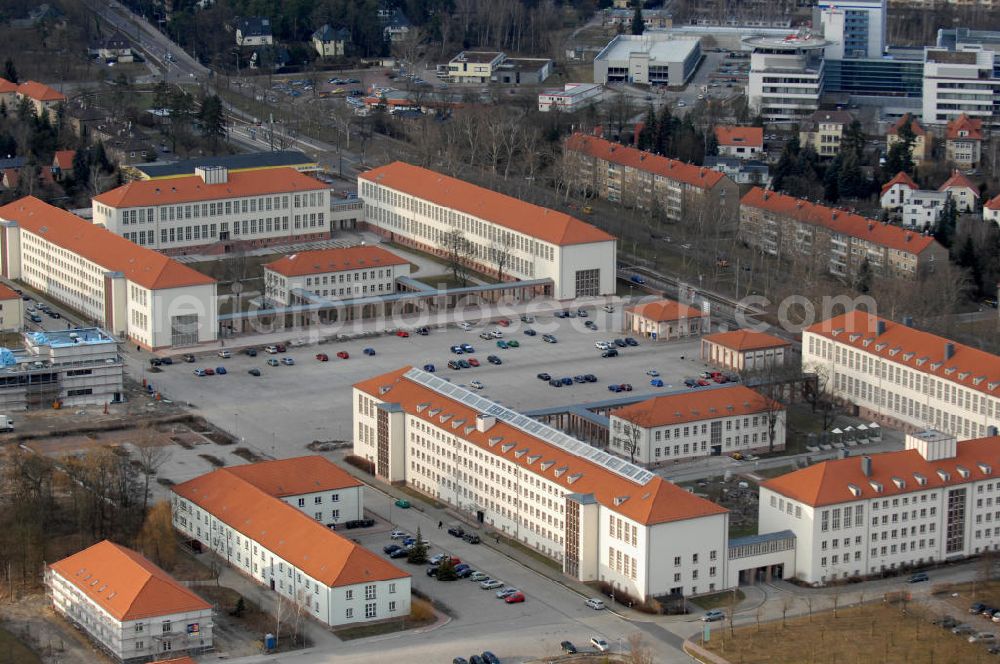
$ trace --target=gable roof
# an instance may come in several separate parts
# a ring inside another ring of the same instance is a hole
[[[959,170],[955,169],[947,180],[939,187],[938,191],[941,192],[954,188],[967,188],[971,190],[976,198],[980,197],[978,187],[963,173]]]
[[[105,540],[51,565],[51,569],[80,590],[83,594],[121,622],[165,615],[212,609],[211,605],[174,579],[170,575],[137,552],[109,541]]]
[[[729,510],[697,496],[655,475],[645,485],[632,481],[595,462],[534,436],[519,428],[498,419],[486,432],[457,430],[455,434],[484,451],[565,488],[568,493],[591,494],[601,505],[636,522],[648,525],[723,514]],[[404,375],[411,367],[404,368],[357,383],[354,388],[371,396],[378,401],[399,404],[409,416],[418,418],[436,427],[443,428],[436,409],[451,415],[449,429],[454,429],[453,423],[461,420],[474,425],[478,411],[467,404],[448,397],[410,379]],[[498,437],[505,445],[497,444]]]
[[[735,350],[740,351],[757,350],[791,345],[791,342],[773,335],[746,329],[735,330],[707,335],[702,337],[703,340]]]
[[[234,475],[272,496],[279,497],[290,495],[297,495],[362,486],[364,485],[349,473],[320,455],[309,455],[299,457],[261,462],[224,468],[219,471]]]
[[[342,27],[335,30],[327,23],[322,26],[312,34],[312,38],[322,42],[345,41],[350,40],[351,34],[347,28]]]
[[[703,310],[668,299],[664,299],[632,306],[627,310],[651,321],[660,322],[672,321],[687,318],[698,318],[704,316]]]
[[[62,150],[55,152],[53,164],[62,170],[67,171],[72,170],[73,166],[73,160],[76,154],[76,150]]]
[[[926,135],[926,131],[918,119],[914,117],[909,113],[906,113],[890,126],[887,133],[891,135],[898,135],[899,131],[906,123],[909,119],[910,128],[914,135],[919,137]]]
[[[841,110],[817,110],[808,117],[803,124],[803,131],[815,131],[818,124],[833,124],[848,125],[854,121],[853,115],[847,111]]]
[[[1000,210],[1000,194],[998,194],[985,203],[984,207],[991,210]]]
[[[408,261],[378,246],[361,245],[352,247],[324,249],[300,252],[286,256],[265,265],[263,267],[288,277],[310,275],[314,274],[407,264]]]
[[[173,493],[190,501],[316,580],[331,587],[402,578],[410,576],[362,546],[332,531],[324,525],[228,469],[223,468],[172,487]],[[267,480],[257,478],[262,486],[269,486]]]
[[[153,250],[139,246],[114,233],[86,221],[69,212],[50,205],[32,196],[27,196],[0,208],[0,219],[16,222],[22,228],[39,236],[112,272],[120,272],[129,280],[148,289],[163,289],[199,285],[215,284],[215,280]]]
[[[610,414],[645,428],[662,426],[766,412],[772,409],[784,411],[784,406],[768,399],[757,392],[743,385],[734,386],[704,391],[689,391],[659,396],[612,410]]]
[[[764,138],[763,127],[732,126],[728,125],[720,125],[715,127],[715,136],[717,141],[720,146],[749,146],[762,147]]]
[[[906,172],[900,171],[889,181],[882,186],[880,195],[883,195],[895,185],[899,184],[913,190],[919,189],[918,185],[913,180]]]
[[[4,284],[0,283],[0,301],[9,300],[19,300],[21,296],[11,288]]]
[[[938,243],[933,237],[883,223],[849,212],[828,207],[780,193],[767,191],[759,187],[755,187],[741,199],[741,205],[758,208],[793,218],[800,222],[825,227],[833,231],[907,253],[918,254]]]
[[[700,167],[619,144],[601,138],[574,132],[564,143],[564,149],[579,152],[594,158],[636,169],[702,189],[710,189],[728,177],[712,168]]]
[[[244,37],[249,36],[267,36],[272,34],[271,23],[269,18],[255,16],[238,19],[237,28]]]
[[[95,196],[92,200],[114,208],[164,205],[252,196],[258,196],[328,190],[329,186],[290,167],[281,167],[227,173],[227,182],[207,185],[200,175],[172,178],[167,181],[149,180],[137,180]]]
[[[540,240],[561,246],[599,242],[614,241],[614,236],[576,218],[559,211],[535,205],[437,172],[399,161],[359,174],[359,178],[436,204],[454,209]]]
[[[948,122],[946,126],[946,136],[947,140],[953,140],[957,139],[968,140],[981,140],[983,136],[982,129],[982,120],[971,118],[964,113],[958,117]],[[959,135],[962,131],[967,132],[966,136]]]
[[[0,77],[0,94],[16,93],[18,85],[4,78]]]
[[[763,482],[761,486],[804,504],[816,507],[868,499],[896,496],[992,478],[1000,478],[1000,438],[996,436],[957,442],[955,457],[928,462],[916,448],[870,455],[871,462],[871,476],[865,476],[860,457],[854,457],[824,461]],[[968,471],[969,477],[963,477],[961,470]],[[881,491],[876,491],[873,482],[880,486]],[[852,485],[858,489],[858,496],[852,490]]]
[[[879,356],[889,362],[905,365],[912,369],[977,391],[996,396],[1000,395],[1000,356],[995,355],[945,338],[858,310],[854,310],[808,327],[805,331],[851,346],[864,353]],[[945,359],[945,350],[949,343],[954,351],[950,359]],[[878,325],[881,321],[885,326],[885,331],[878,335]]]
[[[17,92],[22,95],[38,101],[65,101],[66,97],[61,93],[47,85],[34,81],[27,81],[18,85]]]

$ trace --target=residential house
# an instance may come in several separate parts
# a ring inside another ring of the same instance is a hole
[[[960,171],[956,169],[948,179],[939,187],[939,191],[946,192],[950,195],[951,200],[955,201],[958,212],[975,212],[977,208],[980,195],[978,187],[964,174]]]
[[[115,33],[107,37],[100,38],[88,47],[88,52],[91,57],[98,58],[104,63],[130,63],[134,61],[134,56],[132,47],[130,42],[122,33]]]
[[[591,100],[596,100],[603,92],[603,87],[597,84],[581,83],[566,83],[563,89],[552,89],[541,92],[538,96],[538,111],[543,112],[555,111],[574,112],[585,106]]]
[[[383,32],[385,39],[391,42],[398,42],[404,40],[410,32],[411,23],[403,11],[398,8],[392,9],[379,9],[379,18],[383,28]]]
[[[645,337],[664,341],[701,335],[710,331],[710,317],[700,309],[667,299],[657,300],[628,307],[625,311],[625,330]]]
[[[924,271],[933,271],[935,265],[949,260],[947,250],[932,237],[863,217],[854,213],[836,209],[755,187],[741,199],[739,237],[745,242],[776,258],[806,262],[814,269],[825,269],[836,276],[844,278],[852,277],[866,264],[875,274],[911,279]]]
[[[448,67],[448,76],[451,83],[489,83],[493,78],[496,68],[507,58],[503,52],[483,51],[463,51],[450,60]]]
[[[17,102],[17,93],[18,85],[4,78],[0,78],[0,101],[8,110],[12,110],[15,106]]]
[[[718,156],[752,159],[759,157],[763,153],[764,145],[763,127],[749,127],[725,125],[719,125],[714,128],[714,132],[718,148]]]
[[[921,190],[916,190],[911,192],[908,199],[902,206],[901,224],[907,228],[912,228],[920,231],[933,230],[939,221],[946,205],[950,199],[949,191]]]
[[[801,125],[799,132],[799,140],[802,147],[812,147],[820,157],[832,158],[840,154],[840,146],[845,130],[855,119],[849,112],[840,110],[817,110]]]
[[[76,154],[76,150],[61,150],[55,152],[51,168],[55,181],[62,181],[64,178],[73,176],[73,162]]]
[[[792,360],[792,343],[784,339],[761,332],[744,329],[738,329],[708,335],[702,338],[700,355],[702,359],[714,365],[740,372],[757,372],[766,370],[771,367],[783,367]]]
[[[658,213],[671,223],[700,224],[709,221],[715,223],[730,224],[737,217],[739,186],[719,171],[656,155],[594,136],[576,133],[565,139],[563,153],[565,172],[570,179],[570,186],[624,206]]]
[[[765,162],[734,157],[714,156],[706,156],[703,163],[705,167],[713,169],[723,174],[738,185],[751,185],[769,187],[771,180],[769,165]]]
[[[965,169],[977,168],[982,158],[983,123],[981,119],[974,119],[964,114],[948,122],[946,128],[946,159],[955,164],[956,168]]]
[[[907,173],[900,171],[889,181],[881,187],[880,202],[881,209],[896,210],[900,210],[904,204],[908,202],[913,192],[920,188]]]
[[[345,55],[347,47],[351,40],[351,31],[344,27],[336,29],[332,28],[329,24],[324,24],[312,34],[312,43],[320,57],[336,57]]]
[[[886,134],[886,149],[888,153],[894,144],[900,141],[899,130],[908,123],[914,137],[910,152],[914,164],[921,165],[930,158],[932,137],[917,118],[908,113],[900,118],[889,127]]]
[[[257,17],[242,18],[237,20],[235,32],[236,42],[237,46],[244,47],[248,47],[270,45],[274,44],[271,23],[269,18]]]
[[[50,121],[55,121],[58,106],[66,102],[66,97],[56,90],[44,84],[33,81],[27,81],[18,85],[16,96],[18,101],[27,100],[34,108],[36,114],[40,116],[43,112],[48,114]]]
[[[352,247],[324,249],[296,252],[264,265],[265,297],[281,306],[307,303],[320,299],[347,299],[369,295],[386,295],[396,292],[396,279],[410,275],[410,262],[378,246],[361,245]]]
[[[1000,194],[990,199],[983,207],[983,215],[984,221],[992,221],[1000,225]]]

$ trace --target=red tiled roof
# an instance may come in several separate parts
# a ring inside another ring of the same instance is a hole
[[[887,134],[894,135],[898,135],[899,130],[909,121],[911,130],[915,136],[922,136],[926,135],[926,131],[919,121],[919,120],[907,113],[896,121],[888,130]]]
[[[20,295],[8,286],[4,284],[0,283],[0,301],[9,300],[15,300],[20,299]]]
[[[952,341],[940,336],[872,315],[864,311],[854,310],[811,326],[804,331],[819,335],[871,355],[877,355],[889,362],[905,365],[914,370],[987,394],[1000,395],[1000,356]],[[954,344],[954,353],[950,359],[944,359],[946,344]],[[877,324],[880,320],[885,323],[885,332],[877,336]],[[866,346],[866,339],[873,340]]]
[[[50,205],[29,195],[0,208],[0,219],[17,222],[20,227],[111,271],[123,273],[126,278],[139,285],[151,289],[165,289],[216,283],[213,279],[148,248],[141,247],[103,228],[94,225],[66,211]]]
[[[150,664],[197,664],[193,659],[187,656],[176,658],[166,660],[156,660]]]
[[[991,210],[1000,210],[1000,194],[997,195],[984,204],[984,207]]]
[[[644,485],[637,484],[593,462],[533,436],[502,421],[498,421],[486,432],[472,431],[467,434],[460,430],[463,439],[508,462],[566,488],[571,493],[592,494],[601,505],[639,523],[650,525],[727,513],[727,509],[695,495],[657,476]],[[474,424],[478,412],[467,405],[447,397],[404,377],[410,366],[357,383],[354,387],[381,402],[399,403],[406,412],[435,426],[441,426],[441,421],[430,414],[436,407],[452,415],[452,422],[461,419]],[[498,436],[518,443],[505,452],[502,446],[488,444],[489,440]],[[416,406],[422,403],[432,404],[418,411]],[[541,465],[550,461],[551,465],[544,471]],[[527,446],[529,453],[516,454]],[[557,476],[556,471],[566,469]]]
[[[17,84],[10,81],[4,78],[0,78],[0,94],[16,93],[18,87]]]
[[[402,578],[411,576],[362,546],[332,531],[321,523],[226,468],[203,475],[173,487],[174,493],[190,501],[299,569],[310,577],[331,587]]]
[[[33,81],[27,81],[18,85],[17,93],[38,101],[65,101],[66,97],[61,93],[47,85]]]
[[[309,455],[300,457],[261,462],[224,468],[219,472],[227,472],[248,482],[269,495],[280,497],[362,486],[364,485],[349,473],[325,458],[317,455]]]
[[[955,458],[926,461],[917,449],[902,450],[871,455],[871,475],[867,476],[863,473],[861,456],[825,461],[766,481],[760,485],[798,502],[815,507],[875,498],[896,496],[917,491],[924,491],[993,478],[1000,478],[1000,437],[990,437],[957,442]],[[969,472],[969,478],[962,477],[959,467]],[[857,487],[861,492],[856,497],[849,485]],[[882,491],[875,491],[870,482],[877,482]],[[895,480],[901,480],[903,485],[899,486]],[[945,477],[940,476],[939,471],[945,472]],[[922,477],[927,482],[921,485]]]
[[[721,146],[747,146],[762,147],[764,138],[763,127],[752,127],[721,125],[715,127],[715,134],[717,142]]]
[[[730,331],[717,333],[704,336],[703,340],[734,350],[741,351],[758,350],[786,346],[790,346],[791,342],[775,336],[760,332],[744,329],[738,329]]]
[[[562,212],[542,207],[433,171],[399,161],[359,174],[359,178],[442,206],[448,207],[555,245],[569,245],[613,241],[613,236],[591,225]]]
[[[346,248],[334,248],[300,252],[285,256],[263,266],[268,269],[288,277],[378,267],[407,264],[408,261],[378,246],[355,246]]]
[[[579,152],[594,158],[655,174],[665,178],[703,189],[710,189],[724,179],[725,175],[713,169],[688,164],[599,138],[579,133],[575,133],[566,139],[563,149]]]
[[[109,541],[105,540],[51,565],[51,569],[80,590],[83,594],[120,621],[126,621],[210,609],[211,605],[174,579],[168,574],[137,552]]]
[[[704,313],[699,309],[667,299],[632,306],[628,310],[632,313],[655,322],[664,322],[682,319],[703,317]]]
[[[983,135],[982,132],[982,120],[978,119],[973,119],[963,113],[958,117],[948,122],[946,128],[946,138],[949,140],[961,139],[966,140],[981,140]],[[966,137],[959,134],[963,131],[967,132]]]
[[[226,183],[206,184],[200,175],[193,175],[163,180],[136,180],[96,196],[92,200],[114,208],[125,208],[141,206],[152,206],[253,196],[258,196],[316,191],[330,189],[327,185],[290,167],[281,167],[247,171],[229,171]]]
[[[76,152],[75,150],[60,150],[55,153],[53,161],[54,165],[65,171],[71,170],[73,166],[73,162]]]
[[[769,400],[753,390],[742,385],[700,391],[691,391],[654,397],[647,400],[612,410],[610,414],[646,428],[743,415],[747,415],[769,411],[769,402],[775,410],[784,410],[784,406]]]
[[[905,186],[913,190],[918,190],[919,188],[909,175],[903,171],[900,171],[889,181],[882,187],[880,195],[884,195],[887,191],[895,185],[898,184]]]
[[[937,243],[932,236],[924,235],[869,219],[856,214],[816,204],[784,194],[767,191],[759,187],[755,187],[741,199],[741,205],[758,208],[793,218],[802,223],[826,227],[836,232],[907,253],[919,254]]]
[[[977,199],[980,195],[977,186],[959,170],[955,169],[950,177],[939,187],[938,191],[944,191],[953,188],[969,188]]]

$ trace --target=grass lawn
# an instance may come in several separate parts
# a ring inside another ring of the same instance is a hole
[[[744,593],[740,590],[736,589],[735,593],[731,591],[717,593],[700,597],[690,600],[690,603],[695,605],[706,611],[712,609],[727,608],[742,601],[745,597]]]
[[[758,535],[758,525],[755,519],[744,523],[735,524],[731,524],[729,528],[729,539]]]
[[[705,645],[707,649],[724,657],[731,662],[781,664],[824,664],[828,663],[875,664],[895,663],[918,664],[970,663],[993,661],[982,645],[970,644],[965,636],[957,636],[946,630],[933,626],[919,606],[907,604],[904,613],[899,605],[871,604],[837,611],[836,618],[832,612],[817,613],[812,615],[740,628],[731,633],[726,622],[712,628],[712,640]]]
[[[25,645],[14,635],[0,626],[0,654],[0,661],[7,662],[16,662],[19,664],[42,664],[42,659],[34,652]]]
[[[781,466],[773,468],[767,468],[758,470],[746,471],[749,473],[765,478],[773,478],[791,472],[796,469],[794,466],[788,465],[790,466]]]

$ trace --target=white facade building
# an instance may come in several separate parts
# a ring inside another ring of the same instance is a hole
[[[759,528],[763,531],[790,529],[796,536],[795,576],[806,583],[820,584],[850,577],[876,575],[884,571],[967,557],[1000,548],[1000,438],[995,437],[957,442],[954,436],[930,430],[907,435],[903,451],[826,461],[768,480],[761,485],[759,503]]]
[[[960,44],[953,50],[925,48],[922,103],[922,114],[924,123],[943,124],[964,114],[973,119],[981,120],[985,126],[1000,126],[1000,117],[994,111],[994,100],[1000,93],[1000,79],[994,77],[996,53],[979,45]]]
[[[920,229],[933,229],[940,217],[950,197],[949,191],[921,190],[911,190],[902,206],[902,226]]]
[[[137,552],[105,540],[53,564],[44,571],[54,610],[85,632],[100,648],[119,662],[130,664],[211,650],[213,641],[213,611],[211,605]]]
[[[75,311],[86,319],[97,321],[112,334],[126,338],[148,349],[195,345],[215,340],[217,336],[217,308],[215,280],[150,249],[142,247],[76,216],[29,196],[0,208],[0,251],[3,276],[26,284]]]
[[[910,176],[904,172],[899,172],[893,178],[882,187],[880,195],[880,205],[882,209],[898,210],[909,201],[912,193],[919,189],[918,185],[914,182]]]
[[[802,333],[802,369],[820,374],[829,395],[858,406],[862,417],[875,419],[905,430],[920,430],[931,427],[964,439],[986,436],[991,428],[1000,425],[1000,357],[920,330],[859,311],[853,311],[811,326]]]
[[[603,92],[603,86],[589,83],[567,83],[562,90],[554,89],[546,90],[538,94],[538,111],[543,112],[555,111],[568,112],[574,112],[586,105],[588,101],[592,100],[596,101]]]
[[[636,463],[647,464],[716,455],[785,449],[785,408],[742,385],[668,394],[612,410],[609,416],[610,450],[629,458],[633,451]],[[773,449],[771,443],[772,426],[774,436]]]
[[[806,32],[782,37],[748,37],[743,40],[744,45],[752,50],[747,92],[749,105],[753,112],[760,114],[766,123],[801,122],[817,110],[823,86],[823,73],[824,69],[823,50],[830,45],[830,41]]]
[[[329,186],[290,167],[230,172],[225,167],[205,166],[195,168],[195,175],[173,178],[164,181],[148,180],[134,181],[94,197],[92,203],[94,224],[99,225],[139,245],[170,253],[183,253],[195,247],[205,251],[217,244],[219,253],[237,246],[252,247],[329,238],[330,204]]]
[[[410,576],[358,544],[330,530],[338,523],[363,517],[362,484],[322,457],[310,456],[221,469],[173,487],[172,509],[174,527],[188,538],[199,541],[245,575],[283,595],[319,622],[332,626],[404,617],[410,613]]]
[[[387,295],[396,292],[396,278],[409,275],[410,262],[380,247],[360,245],[355,247],[314,250],[288,255],[264,266],[265,295],[270,300],[282,305],[301,303],[316,297],[335,299],[361,297],[368,295]]]
[[[443,244],[449,232],[459,231],[468,245],[470,262],[475,269],[497,275],[498,256],[503,258],[503,278],[507,280],[552,279],[551,295],[558,299],[611,294],[616,290],[616,239],[603,231],[564,213],[530,204],[433,171],[402,162],[395,162],[358,175],[359,196],[364,202],[367,227],[392,241],[440,255],[448,253]]]
[[[448,76],[450,81],[454,83],[489,83],[492,78],[497,67],[507,58],[503,52],[478,51],[462,51],[448,62]]]
[[[354,385],[354,453],[374,463],[375,473],[386,481],[402,483],[450,506],[486,527],[512,538],[561,563],[565,574],[582,581],[602,581],[637,599],[664,594],[699,595],[727,588],[726,551],[728,513],[724,508],[681,489],[652,473],[419,369],[405,368]]]
[[[983,207],[983,217],[984,221],[991,221],[1000,225],[1000,195],[997,195],[985,203]]]
[[[885,47],[885,39],[887,32],[887,8],[885,0],[820,0],[814,8],[819,15],[818,24],[823,35],[830,43],[825,49],[825,57],[832,60],[881,58]]]
[[[618,34],[594,57],[594,82],[603,85],[611,83],[632,83],[653,85],[684,86],[694,73],[702,57],[700,40],[675,37],[665,32],[648,32],[642,35]]]

